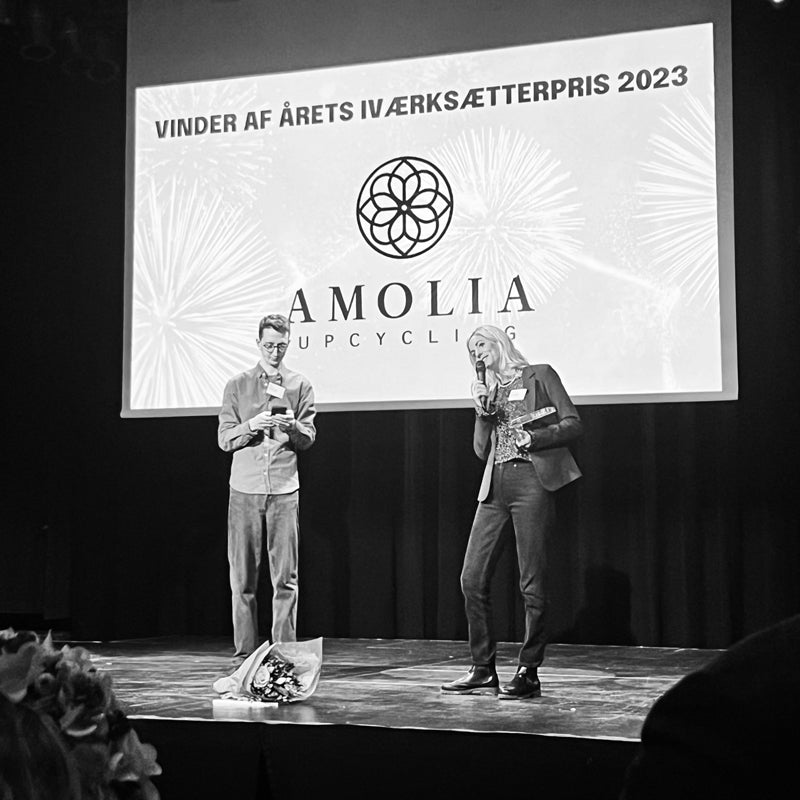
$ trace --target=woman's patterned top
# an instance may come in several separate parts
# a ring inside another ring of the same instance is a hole
[[[519,372],[515,378],[505,385],[499,384],[495,400],[496,414],[496,445],[494,459],[495,464],[503,463],[515,459],[531,460],[529,453],[517,449],[516,438],[519,428],[510,426],[511,420],[526,413],[527,409],[524,400],[518,400],[512,401],[508,399],[512,390],[523,388],[522,378]]]

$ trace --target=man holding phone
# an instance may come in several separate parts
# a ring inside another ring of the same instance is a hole
[[[316,437],[314,389],[306,377],[285,367],[283,360],[290,343],[290,321],[282,315],[272,314],[261,319],[258,330],[259,361],[254,367],[233,377],[227,382],[219,415],[218,444],[223,451],[233,453],[229,484],[228,529],[228,554],[232,600],[234,647],[233,668],[238,667],[259,645],[257,592],[264,542],[272,586],[271,642],[295,641],[298,593],[299,483],[296,454],[311,447]]]

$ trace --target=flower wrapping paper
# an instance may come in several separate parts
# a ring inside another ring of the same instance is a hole
[[[275,703],[288,703],[306,700],[313,694],[318,685],[322,664],[322,637],[311,640],[299,642],[264,643],[251,654],[232,675],[221,678],[214,682],[213,688],[222,698],[254,702]]]

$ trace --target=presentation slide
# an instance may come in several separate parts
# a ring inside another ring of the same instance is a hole
[[[661,402],[736,398],[732,220],[732,197],[719,190],[713,22],[494,49],[308,70],[135,87],[132,234],[128,318],[128,358],[123,416],[217,413],[227,378],[257,363],[258,319],[269,313],[284,313],[293,323],[285,364],[311,378],[321,411],[467,407],[472,373],[466,346],[472,330],[485,323],[505,328],[530,363],[552,363],[576,403]]]

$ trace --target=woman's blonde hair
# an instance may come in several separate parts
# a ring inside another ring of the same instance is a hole
[[[491,370],[500,375],[507,375],[514,369],[528,367],[528,361],[516,347],[511,339],[503,329],[492,325],[482,325],[475,329],[467,339],[467,348],[471,363],[474,367],[476,360],[470,349],[470,341],[476,336],[480,336],[496,345],[499,353],[497,370]]]

